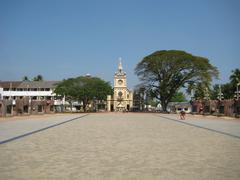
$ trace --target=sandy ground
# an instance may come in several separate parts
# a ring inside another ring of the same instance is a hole
[[[91,114],[82,118],[57,126],[23,138],[0,145],[0,179],[6,180],[11,179],[24,180],[41,179],[105,179],[118,180],[122,179],[126,180],[157,179],[214,179],[218,180],[225,179],[240,179],[240,139],[174,121],[152,114],[111,113],[107,114]],[[173,118],[177,116],[170,115],[164,115]],[[191,121],[198,120],[195,116]]]
[[[30,115],[14,116],[4,117],[0,117],[0,123],[3,122],[13,121],[22,120],[27,120],[42,119],[50,118],[54,117],[55,119],[55,117],[66,116],[64,117],[69,116],[79,116],[80,113],[55,113],[51,114],[47,114],[35,115]]]
[[[44,115],[38,116],[40,115],[34,116],[25,116],[17,117],[5,118],[5,120],[0,121],[0,144],[2,144],[2,140],[3,141],[16,137],[45,128],[47,128],[57,124],[65,122],[72,119],[77,118],[81,116],[83,116],[86,114],[78,114],[74,113],[76,114],[64,114],[48,115]]]

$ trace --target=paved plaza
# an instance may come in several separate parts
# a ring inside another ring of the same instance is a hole
[[[218,179],[240,179],[240,120],[188,115],[186,120],[180,120],[177,115],[162,114],[132,113],[97,113],[95,114],[78,114],[52,115],[6,118],[0,118],[0,179],[32,180],[37,179],[86,179],[139,180],[144,179],[148,180],[155,179]]]

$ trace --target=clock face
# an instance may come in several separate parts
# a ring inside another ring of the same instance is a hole
[[[120,90],[118,93],[119,98],[120,96],[121,98],[123,94]]]
[[[118,84],[121,85],[123,82],[123,80],[118,80]]]

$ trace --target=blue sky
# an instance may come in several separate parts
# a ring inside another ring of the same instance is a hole
[[[118,58],[122,57],[123,67],[128,77],[128,85],[132,88],[138,83],[138,79],[134,72],[135,65],[144,57],[157,50],[180,49],[199,56],[207,57],[213,65],[217,66],[220,72],[220,79],[216,83],[226,83],[232,69],[240,68],[240,1],[235,0],[124,0],[75,0],[0,0],[0,80],[21,80],[24,75],[31,77],[41,73],[46,80],[60,80],[89,73],[94,76],[98,76],[112,83],[114,73],[117,68]]]

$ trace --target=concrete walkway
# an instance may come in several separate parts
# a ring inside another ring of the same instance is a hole
[[[5,141],[9,141],[16,138],[20,136],[25,136],[23,135],[34,133],[35,131],[39,131],[43,129],[45,129],[49,127],[64,123],[64,122],[83,116],[85,116],[85,114],[67,114],[69,115],[61,114],[53,114],[51,115],[47,115],[29,116],[13,117],[5,118],[1,118],[0,125],[0,144],[5,143]]]
[[[150,114],[138,113],[102,113],[97,114],[92,114],[69,121],[75,116],[54,116],[39,120],[35,119],[21,120],[0,122],[0,127],[4,126],[2,134],[6,138],[14,136],[13,130],[18,130],[15,135],[19,135],[21,130],[30,131],[37,129],[38,125],[34,125],[34,128],[25,129],[26,126],[31,126],[31,122],[39,122],[39,128],[42,128],[41,121],[51,121],[55,123],[61,120],[67,122],[24,137],[4,143],[0,145],[0,178],[5,180],[12,179],[22,180],[29,179],[106,179],[117,180],[122,179],[126,180],[157,179],[200,179],[225,179],[236,180],[240,179],[240,140],[237,132],[240,127],[240,122],[237,120],[228,120],[205,117],[188,116],[186,122],[179,121],[177,115]],[[27,123],[24,121],[29,121],[29,125],[13,125]],[[220,133],[223,131],[227,133]]]
[[[162,117],[168,120],[172,120],[177,121],[184,124],[206,129],[207,130],[211,130],[238,138],[240,138],[240,119],[233,118],[227,117],[206,116],[200,115],[193,115],[187,114],[185,120],[180,120],[179,115],[175,114],[157,114],[157,116]]]

